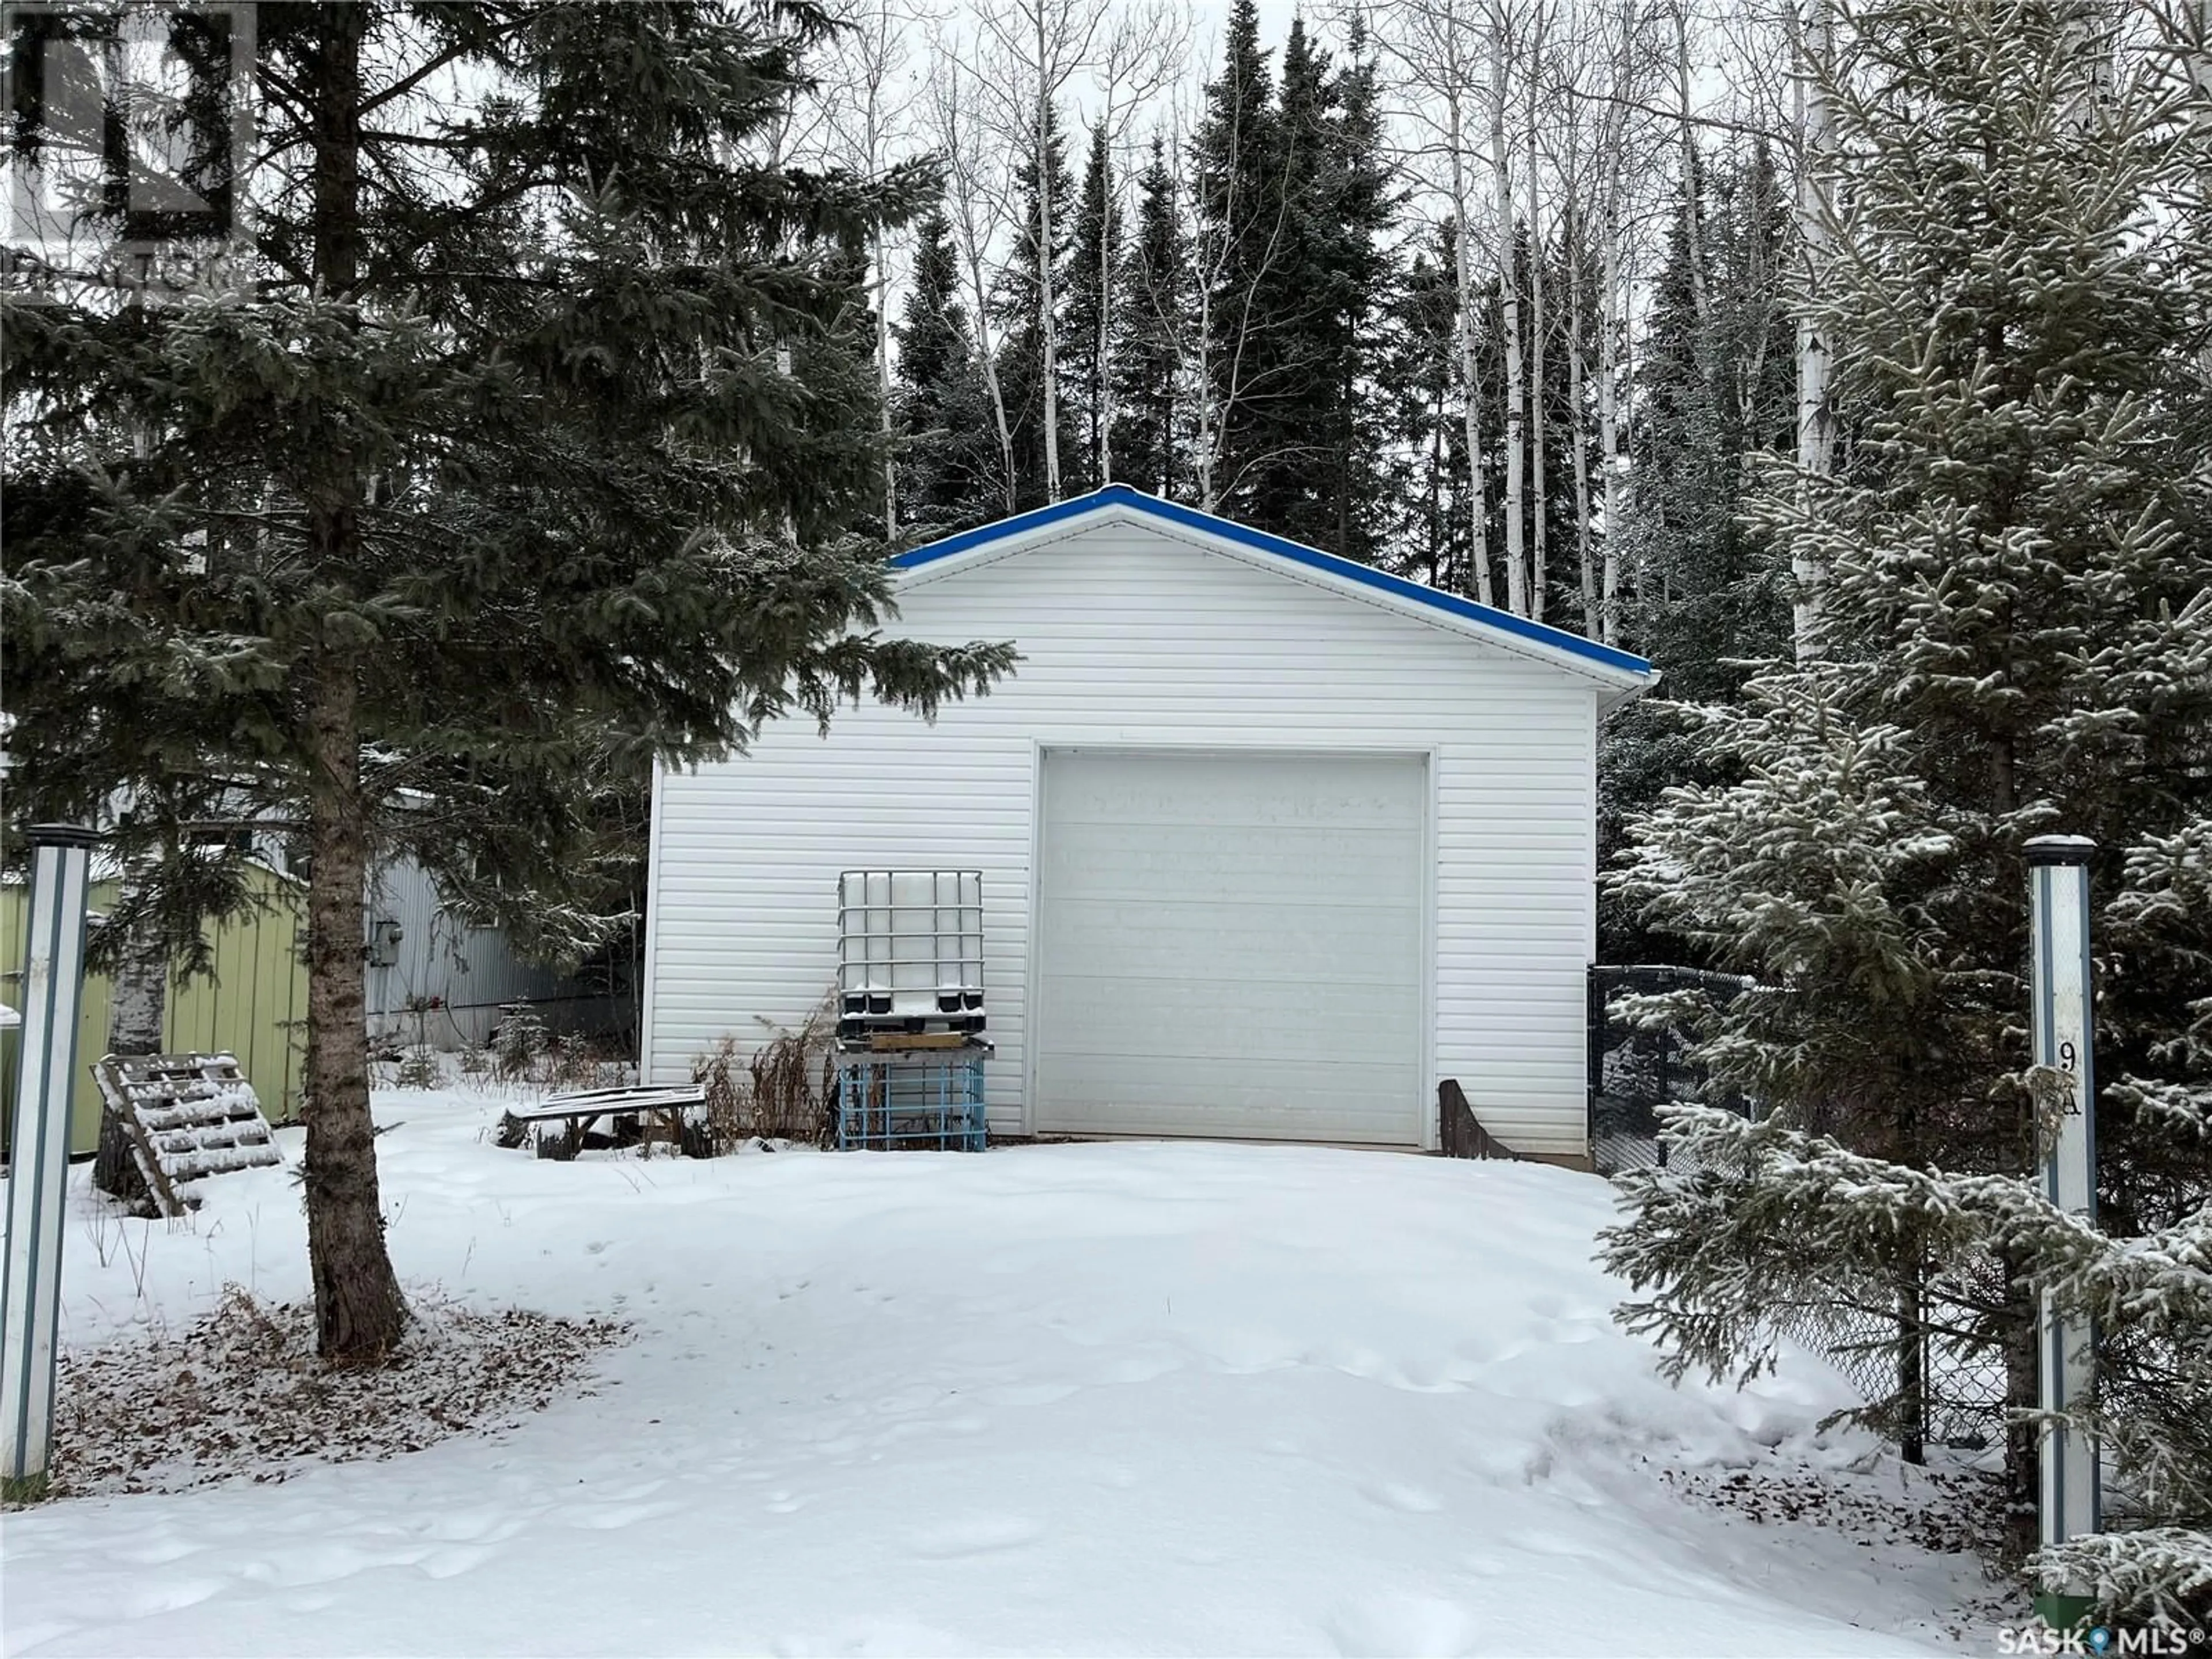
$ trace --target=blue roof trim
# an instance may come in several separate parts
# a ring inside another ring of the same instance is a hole
[[[1121,506],[1168,523],[1198,531],[1415,603],[1613,670],[1649,678],[1654,672],[1649,661],[1629,653],[1462,597],[1434,589],[1316,549],[1119,484],[1110,484],[1097,490],[939,540],[895,556],[890,562],[897,569],[913,569],[1000,541],[1018,537],[1113,506]]]

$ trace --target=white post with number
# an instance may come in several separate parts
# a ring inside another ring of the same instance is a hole
[[[40,824],[28,829],[32,867],[17,1085],[11,1134],[6,1215],[4,1283],[0,1283],[0,1492],[10,1498],[36,1498],[46,1492],[51,1456],[64,1216],[86,932],[89,859],[97,836],[76,824]]]
[[[2095,1213],[2093,1033],[2088,862],[2096,843],[2081,836],[2044,836],[2026,842],[2031,904],[2033,1061],[2068,1075],[2071,1091],[2054,1133],[2046,1134],[2041,1146],[2043,1191],[2057,1207],[2094,1223]],[[2098,1449],[2090,1437],[2060,1425],[2046,1427],[2040,1449],[2040,1540],[2046,1547],[2100,1529]],[[2039,1401],[2045,1412],[2062,1412],[2085,1399],[2091,1386],[2094,1333],[2087,1319],[2058,1310],[2046,1294],[2039,1310]],[[2061,1592],[2037,1596],[2038,1612],[2054,1627],[2071,1628],[2092,1611],[2084,1585],[2069,1584]]]

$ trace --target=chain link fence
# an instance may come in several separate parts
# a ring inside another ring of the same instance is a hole
[[[2002,1435],[2005,1389],[2003,1357],[1995,1340],[1978,1334],[2002,1286],[1993,1262],[1899,1286],[1894,1306],[1853,1306],[1843,1300],[1781,1311],[1774,1322],[1789,1338],[1826,1357],[1877,1408],[1907,1457],[1917,1460],[1930,1444],[1977,1452],[1998,1443]],[[1669,965],[1593,966],[1589,981],[1588,1129],[1593,1164],[1608,1179],[1652,1167],[1685,1170],[1685,1153],[1660,1138],[1659,1108],[1674,1103],[1702,1103],[1756,1116],[1756,1103],[1715,1085],[1695,1059],[1685,1022],[1699,1005],[1723,1006],[1750,988],[1753,981],[1733,975]]]

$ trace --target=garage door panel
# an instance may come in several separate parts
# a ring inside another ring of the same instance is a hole
[[[1235,1060],[1215,1056],[1185,1060],[1172,1080],[1158,1076],[1129,1076],[1115,1057],[1097,1057],[1097,1074],[1086,1079],[1078,1072],[1075,1079],[1111,1094],[1115,1105],[1114,1127],[1102,1132],[1095,1111],[1065,1106],[1041,1110],[1036,1127],[1043,1133],[1102,1133],[1215,1135],[1247,1138],[1406,1144],[1401,1131],[1367,1115],[1346,1114],[1346,1103],[1371,1094],[1378,1086],[1410,1094],[1421,1090],[1422,1078],[1411,1064],[1379,1077],[1369,1067],[1346,1062],[1309,1064],[1296,1087],[1288,1090],[1253,1080],[1249,1068]]]
[[[1332,995],[1318,1007],[1313,1000],[1295,994],[1252,1001],[1225,1022],[1206,996],[1211,988],[1204,981],[1164,981],[1151,990],[1111,990],[1096,1000],[1068,998],[1054,1017],[1051,1034],[1055,1053],[1111,1053],[1126,1051],[1133,1026],[1145,1030],[1146,1055],[1160,1058],[1241,1052],[1261,1044],[1277,1055],[1325,1060],[1348,1054],[1374,1059],[1386,1051],[1411,1052],[1419,1039],[1419,1009],[1407,1009],[1401,994],[1382,986],[1361,988],[1358,994]],[[1304,983],[1286,982],[1280,988],[1293,994],[1310,988]]]
[[[1236,848],[1184,833],[1088,826],[1047,849],[1042,866],[1062,898],[1140,898],[1172,885],[1194,903],[1279,902],[1287,891],[1297,891],[1301,906],[1359,906],[1376,902],[1419,905],[1423,900],[1422,838],[1413,834],[1270,837],[1257,830]]]
[[[1137,754],[1072,750],[1046,755],[1039,881],[1039,978],[1036,1127],[1067,1132],[1193,1133],[1416,1144],[1424,1118],[1427,776],[1418,757]]]
[[[1380,831],[1297,835],[1244,829],[1239,845],[1225,848],[1216,838],[1193,836],[1183,827],[1086,825],[1062,834],[1045,854],[1046,868],[1063,878],[1063,891],[1070,893],[1150,890],[1162,879],[1194,884],[1201,878],[1222,897],[1248,893],[1278,897],[1288,881],[1310,887],[1312,902],[1347,902],[1347,893],[1372,894],[1376,883],[1418,902],[1421,840],[1418,834]],[[1111,854],[1110,862],[1100,862],[1101,853]]]
[[[1194,964],[1205,963],[1207,976],[1228,972],[1248,982],[1382,983],[1402,988],[1407,966],[1391,945],[1419,932],[1418,907],[1334,907],[1268,917],[1251,906],[1194,905],[1148,917],[1149,904],[1087,898],[1054,908],[1061,928],[1080,933],[1092,970],[1078,975],[1090,981],[1132,976],[1188,978]]]
[[[1261,828],[1336,826],[1349,828],[1403,827],[1407,799],[1394,774],[1419,764],[1404,757],[1273,756],[1178,757],[1117,755],[1095,750],[1054,753],[1056,790],[1052,810],[1058,823],[1181,828],[1200,823]],[[1171,776],[1159,769],[1163,765],[1188,769]]]

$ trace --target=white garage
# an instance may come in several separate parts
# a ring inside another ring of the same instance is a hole
[[[1522,1152],[1571,1159],[1584,1155],[1584,975],[1595,944],[1595,741],[1603,712],[1651,683],[1637,658],[1117,486],[920,550],[900,561],[897,632],[933,641],[1012,639],[1024,655],[1018,672],[987,698],[948,707],[933,726],[873,704],[842,713],[826,738],[802,722],[771,728],[744,758],[656,779],[643,1048],[647,1076],[672,1082],[725,1036],[746,1044],[818,1005],[836,976],[838,876],[863,867],[981,870],[994,1133],[1220,1136],[1432,1147],[1438,1081],[1455,1078],[1488,1132]]]

